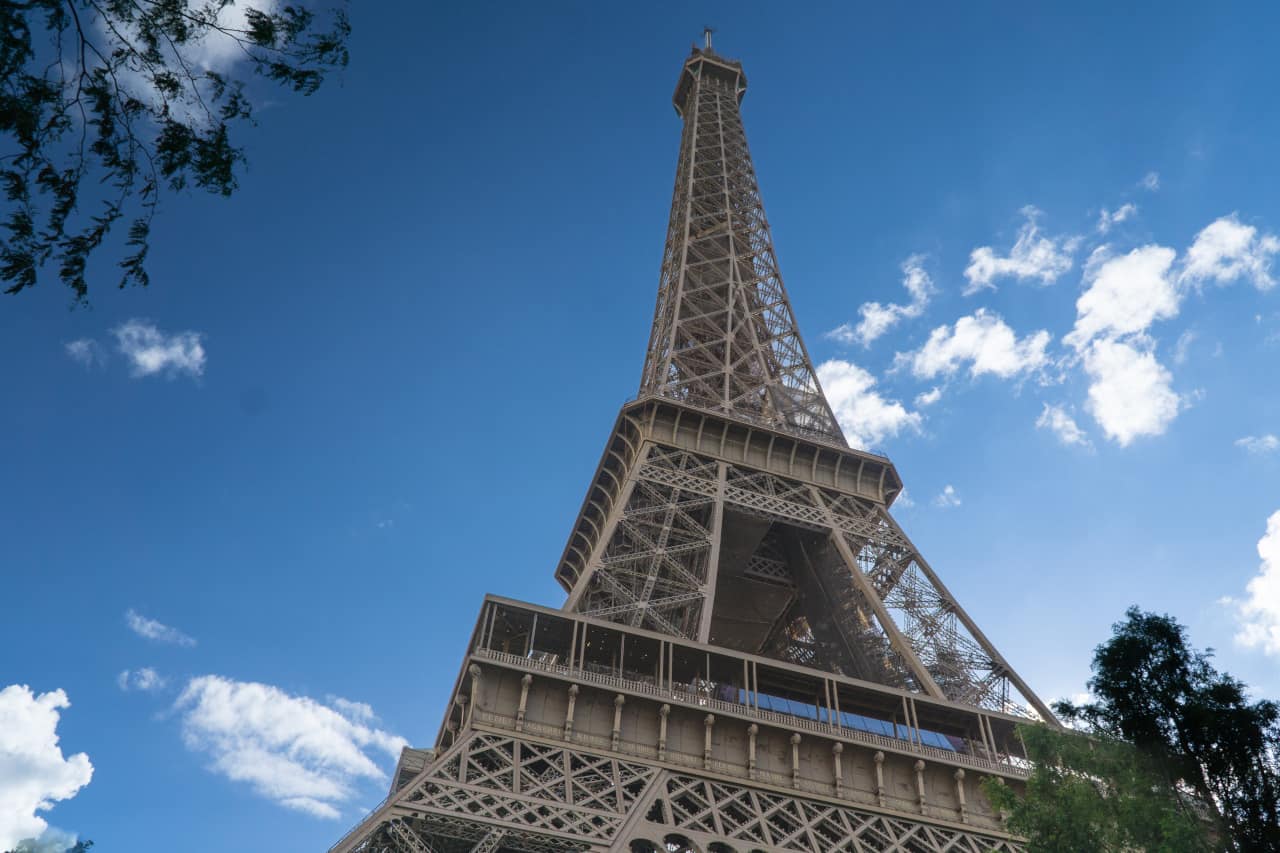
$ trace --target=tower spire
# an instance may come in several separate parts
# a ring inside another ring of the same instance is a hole
[[[747,84],[741,64],[711,53],[711,29],[704,29],[705,49],[695,50],[685,63],[672,101],[684,125],[653,326],[640,387],[641,395],[663,396],[699,408],[724,413],[768,427],[844,445],[844,439],[802,340],[781,277],[739,109]]]

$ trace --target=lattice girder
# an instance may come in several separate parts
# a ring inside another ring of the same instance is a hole
[[[670,773],[659,779],[659,795],[666,801],[662,821],[649,821],[635,828],[632,838],[649,840],[658,846],[676,831],[704,849],[715,841],[733,850],[808,853],[880,853],[895,851],[910,853],[1021,853],[1022,846],[1008,839],[988,836],[976,832],[942,827],[871,812],[694,776]]]
[[[732,647],[999,711],[1053,718],[1042,702],[1029,691],[935,575],[881,502],[814,482],[808,475],[790,476],[643,438],[625,475],[627,498],[604,517],[596,553],[565,606],[577,612],[705,642],[720,642]],[[744,583],[788,587],[793,595],[752,596]],[[744,520],[750,518],[765,526],[758,546],[751,548]]]
[[[949,851],[1023,853],[1012,839],[980,829],[868,808],[854,803],[816,799],[798,792],[674,768],[659,761],[593,749],[573,742],[578,736],[531,737],[491,728],[487,721],[480,727],[465,725],[448,748],[334,848],[330,853],[460,853],[466,851],[631,853],[636,842],[651,841],[659,849],[679,849],[679,838],[694,845],[686,849],[758,851],[765,853],[825,853],[835,851],[942,853]],[[486,712],[483,720],[513,725],[511,718]]]
[[[685,119],[653,328],[640,393],[660,395],[800,434],[820,436],[843,444],[843,438],[802,341],[782,283],[739,111],[745,80],[740,67],[709,52],[698,52],[686,65],[676,106]]]

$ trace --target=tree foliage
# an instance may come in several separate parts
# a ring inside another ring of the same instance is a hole
[[[1188,645],[1184,627],[1168,616],[1128,609],[1125,621],[1115,624],[1113,637],[1096,650],[1089,687],[1096,701],[1079,706],[1062,703],[1056,709],[1064,718],[1082,723],[1093,731],[1127,740],[1153,758],[1168,781],[1187,786],[1218,811],[1222,832],[1236,851],[1280,851],[1280,708],[1275,701],[1250,701],[1245,684],[1211,666],[1211,651],[1199,652]]]
[[[1109,640],[1096,649],[1088,686],[1095,700],[1086,704],[1056,703],[1057,714],[1088,733],[1055,732],[1044,726],[1023,732],[1035,767],[1024,799],[1006,788],[992,787],[992,797],[1011,813],[1014,828],[1032,838],[1032,850],[1200,850],[1184,822],[1192,805],[1204,813],[1217,847],[1249,853],[1280,849],[1280,707],[1273,701],[1250,701],[1244,684],[1211,666],[1211,651],[1199,652],[1189,645],[1184,628],[1170,617],[1129,609]]]
[[[996,808],[1007,812],[1009,829],[1027,839],[1029,853],[1055,853],[1155,851],[1178,851],[1182,853],[1207,853],[1214,849],[1205,822],[1196,814],[1191,802],[1163,780],[1158,767],[1143,753],[1123,741],[1037,725],[1025,725],[1019,729],[1034,767],[1023,796],[996,778],[984,781],[984,789]]]
[[[34,839],[19,842],[17,847],[7,853],[54,853],[55,848],[51,846],[51,842],[44,842]],[[58,853],[88,853],[94,846],[94,842],[90,840],[82,840],[76,842],[70,847],[58,851]]]
[[[233,141],[232,128],[253,119],[253,100],[246,85],[254,75],[306,96],[318,90],[327,72],[346,66],[349,26],[342,6],[320,16],[300,5],[285,5],[279,0],[254,0],[251,6],[228,0],[0,0],[0,189],[8,206],[0,227],[0,279],[7,294],[33,287],[46,264],[53,263],[58,277],[82,301],[87,295],[86,262],[122,220],[126,221],[118,285],[147,285],[146,261],[151,224],[162,191],[193,187],[224,196],[233,193],[245,154]]]

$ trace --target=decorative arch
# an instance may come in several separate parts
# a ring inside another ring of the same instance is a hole
[[[663,850],[667,853],[703,853],[694,844],[692,841],[685,836],[677,834],[669,834],[664,839]]]

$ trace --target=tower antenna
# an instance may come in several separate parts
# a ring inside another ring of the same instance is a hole
[[[714,30],[711,26],[704,26],[703,34],[704,36],[704,49],[710,51],[712,48],[712,37]]]

